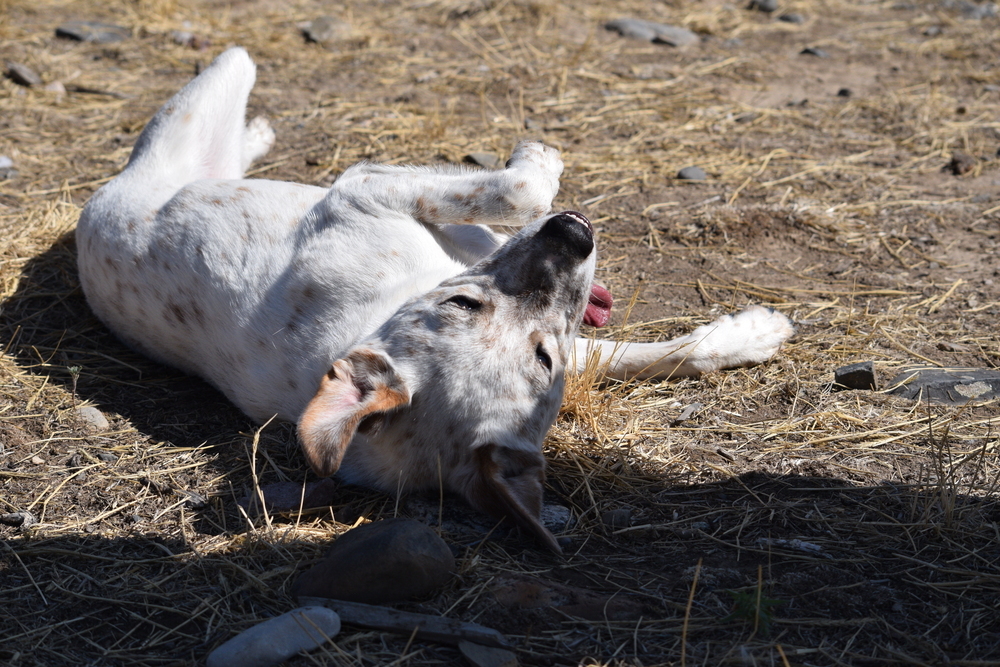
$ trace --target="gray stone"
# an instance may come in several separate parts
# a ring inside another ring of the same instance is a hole
[[[339,616],[334,611],[323,607],[316,606],[299,608],[256,625],[229,640],[211,652],[206,661],[206,667],[271,667],[285,661],[299,653],[317,648],[325,644],[339,633],[341,624]]]
[[[291,590],[293,597],[319,597],[375,604],[408,600],[425,596],[446,583],[453,577],[456,569],[454,556],[446,543],[429,527],[410,519],[394,518],[364,525],[346,532],[337,539],[324,559],[297,579]]]
[[[607,30],[615,31],[626,37],[678,47],[695,43],[700,40],[695,33],[685,28],[636,19],[623,18],[610,21],[604,25]]]
[[[16,177],[18,173],[14,166],[13,160],[7,156],[0,155],[0,181],[5,180],[12,179]]]
[[[800,52],[800,54],[805,55],[810,55],[815,57],[824,58],[829,58],[830,56],[828,53],[821,49],[816,47],[807,47]]]
[[[111,426],[103,413],[98,408],[91,406],[81,406],[77,408],[77,415],[92,428],[97,431],[105,431]]]
[[[677,179],[688,180],[707,180],[707,175],[705,171],[699,167],[695,166],[691,166],[680,169],[677,175]]]
[[[287,512],[322,507],[331,505],[338,487],[336,482],[330,478],[325,478],[318,481],[304,484],[297,482],[277,482],[260,487],[260,494],[251,492],[237,502],[251,516],[255,516],[260,513],[260,497],[263,496],[264,504],[268,512]]]
[[[959,7],[964,17],[974,20],[981,20],[987,18],[991,18],[997,15],[998,7],[996,3],[992,2],[987,2],[979,4],[967,1],[959,2]]]
[[[110,452],[103,451],[99,451],[95,454],[99,460],[106,462],[114,462],[118,460],[118,457],[114,454]]]
[[[475,152],[469,154],[464,157],[465,162],[491,169],[495,169],[501,167],[501,161],[499,157],[493,153],[479,152]]]
[[[113,43],[123,41],[131,37],[131,31],[121,26],[94,21],[69,21],[59,26],[55,32],[56,36],[85,42],[106,43]]]
[[[871,390],[876,390],[877,386],[873,363],[869,361],[846,365],[835,370],[835,384],[837,389]]]
[[[795,24],[804,24],[806,19],[802,14],[791,12],[785,13],[779,16],[779,20],[783,22]]]
[[[0,515],[0,523],[15,527],[26,528],[38,523],[38,519],[34,515],[27,511],[19,511]]]
[[[554,504],[544,504],[540,514],[540,520],[544,527],[553,532],[559,532],[565,530],[571,526],[572,522],[572,514],[568,507]]]
[[[517,657],[513,652],[499,648],[486,646],[463,640],[459,645],[459,650],[469,661],[475,667],[516,667],[518,663]]]
[[[7,64],[7,74],[10,79],[16,83],[23,86],[40,86],[43,82],[41,77],[30,68],[22,64],[8,61]]]
[[[961,368],[916,368],[903,370],[890,381],[889,393],[905,398],[925,402],[959,404],[971,402],[983,402],[1000,397],[1000,371],[989,369]]]
[[[955,176],[965,174],[973,170],[977,164],[977,160],[973,157],[963,152],[957,150],[952,152],[952,157],[945,169],[951,171]]]
[[[762,12],[771,13],[777,10],[778,6],[777,0],[751,0],[748,9],[755,9]]]
[[[610,529],[615,530],[630,527],[632,518],[632,511],[628,508],[623,508],[606,511],[601,515],[602,523]]]
[[[303,34],[309,42],[326,43],[339,39],[342,39],[350,34],[352,27],[348,24],[330,16],[324,15],[300,26]]]

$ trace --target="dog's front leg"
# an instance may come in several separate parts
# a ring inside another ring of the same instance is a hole
[[[418,222],[429,225],[464,224],[481,224],[497,226],[521,226],[540,218],[551,210],[553,200],[558,191],[563,164],[557,150],[537,142],[522,142],[517,145],[504,169],[492,171],[483,170],[420,168],[363,164],[348,168],[332,188],[359,208],[373,204],[410,215]]]

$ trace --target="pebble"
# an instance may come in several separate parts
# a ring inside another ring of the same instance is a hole
[[[37,465],[41,465],[45,463],[44,459],[39,456],[36,455],[31,458],[31,463]]]
[[[629,527],[632,520],[632,510],[628,508],[621,508],[619,509],[609,510],[602,513],[601,518],[603,524],[610,529],[614,530]]]
[[[569,528],[572,523],[572,514],[569,508],[555,504],[544,504],[540,514],[540,520],[544,527],[553,533],[560,532]]]
[[[95,454],[99,460],[106,462],[114,462],[118,460],[118,457],[114,454],[110,452],[103,451],[99,451]]]
[[[77,408],[77,415],[91,427],[97,431],[105,431],[111,426],[103,413],[98,408],[91,406],[81,406]]]
[[[94,21],[69,21],[57,27],[55,33],[57,37],[72,39],[79,41],[99,43],[113,43],[123,41],[131,37],[131,31],[121,26]]]
[[[467,155],[463,158],[465,162],[477,165],[485,168],[494,169],[501,167],[501,161],[499,157],[493,153],[479,152],[474,152]]]
[[[18,173],[14,166],[13,160],[7,156],[0,155],[0,181],[5,180],[12,179],[16,177]]]
[[[537,121],[531,118],[526,118],[524,124],[526,130],[533,131],[539,131],[543,129],[541,124]]]
[[[777,0],[751,0],[748,9],[755,9],[762,12],[771,13],[777,10],[778,6]]]
[[[394,518],[367,524],[346,532],[338,538],[322,561],[298,577],[291,589],[293,597],[320,597],[372,604],[409,600],[426,596],[449,581],[456,572],[455,558],[448,546],[430,527],[410,519]]]
[[[852,96],[852,92],[850,88],[843,87],[838,90],[837,96],[840,97],[848,98]]]
[[[965,174],[973,170],[976,165],[976,159],[966,153],[959,151],[954,151],[950,160],[945,169],[951,171],[955,176]]]
[[[779,16],[779,21],[795,24],[804,24],[806,19],[803,15],[798,13],[791,12],[789,13],[785,13]]]
[[[324,15],[316,18],[309,22],[300,25],[300,28],[307,41],[318,43],[325,43],[346,37],[351,32],[351,26],[348,24],[328,15]]]
[[[705,171],[699,167],[695,166],[689,166],[679,170],[677,174],[677,179],[688,180],[707,180],[707,175]]]
[[[510,651],[498,648],[485,646],[467,641],[459,642],[459,651],[476,667],[515,667],[519,664],[516,655]]]
[[[962,14],[967,18],[973,20],[981,20],[987,18],[991,18],[997,15],[998,7],[996,3],[992,2],[986,2],[979,4],[967,1],[963,1],[959,5]]]
[[[339,616],[332,610],[322,607],[313,606],[299,608],[256,625],[229,640],[211,652],[206,661],[206,667],[271,667],[279,664],[301,652],[308,651],[322,646],[339,633],[341,624]]]
[[[7,513],[0,515],[0,523],[15,527],[25,528],[38,524],[38,520],[32,513],[25,511],[19,511],[17,512]]]
[[[265,485],[260,488],[260,493],[263,497],[265,506],[268,512],[281,512],[298,511],[300,507],[306,509],[328,506],[333,503],[338,486],[332,478],[325,478],[319,481],[307,483],[304,488],[300,482],[281,482]],[[252,492],[237,502],[252,516],[259,514],[259,494]]]
[[[835,370],[835,384],[837,389],[870,390],[877,390],[876,379],[873,362],[868,361],[842,366]]]
[[[40,76],[30,68],[22,64],[9,61],[6,63],[8,77],[17,84],[28,87],[41,85],[43,82]]]
[[[610,21],[605,24],[605,29],[618,32],[621,36],[679,47],[698,42],[699,38],[695,33],[685,28],[636,19],[623,18]]]
[[[809,55],[821,58],[829,58],[830,56],[827,52],[819,48],[813,47],[807,47],[800,52],[800,54],[805,55]]]
[[[940,35],[944,32],[942,26],[930,26],[923,31],[923,35],[930,37],[935,37]]]
[[[905,398],[925,402],[959,404],[991,400],[1000,397],[1000,371],[991,369],[959,368],[923,368],[921,369],[907,369],[896,375],[889,383],[891,394]]]

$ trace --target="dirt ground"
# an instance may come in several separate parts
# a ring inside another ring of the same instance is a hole
[[[0,151],[17,170],[0,188],[0,514],[29,511],[39,522],[31,527],[0,526],[0,663],[7,665],[190,665],[244,628],[294,607],[288,591],[295,577],[355,522],[399,515],[426,518],[453,548],[461,566],[457,580],[430,598],[397,607],[480,623],[505,633],[525,665],[1000,665],[999,403],[940,405],[912,402],[877,391],[833,391],[834,368],[873,360],[881,388],[902,368],[922,366],[1000,367],[1000,22],[987,7],[955,2],[780,0],[774,14],[722,2],[490,0],[357,1],[0,0],[0,61],[25,64],[43,79],[33,88],[0,79]],[[598,276],[618,298],[612,327],[588,334],[644,341],[674,336],[748,303],[770,304],[795,319],[798,334],[770,364],[675,382],[595,385],[582,378],[569,384],[564,412],[548,438],[548,502],[570,508],[567,557],[558,559],[500,529],[483,542],[475,513],[449,498],[441,518],[420,498],[399,500],[344,485],[333,507],[302,514],[245,518],[235,501],[259,484],[310,479],[289,426],[261,430],[204,383],[148,361],[125,349],[90,313],[78,285],[72,231],[86,198],[121,169],[141,128],[157,107],[226,46],[245,45],[259,65],[250,111],[271,117],[279,141],[254,175],[326,185],[355,160],[436,164],[487,151],[503,160],[518,138],[535,137],[561,149],[567,166],[556,207],[579,209],[595,220],[601,256]],[[464,663],[455,647],[346,626],[335,644],[287,664],[419,665]],[[621,16],[685,26],[700,35],[697,43],[679,48],[625,38],[602,27]],[[55,28],[69,19],[99,20],[130,28],[132,37],[111,45],[56,38]],[[328,14],[346,24],[328,43],[306,42],[298,24]],[[95,427],[80,416],[79,406],[96,406],[110,423]],[[678,180],[679,168],[701,166],[706,180]],[[531,581],[536,597],[518,594],[514,581]]]

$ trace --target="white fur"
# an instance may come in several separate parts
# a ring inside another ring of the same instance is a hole
[[[574,339],[586,305],[596,259],[590,223],[578,214],[548,215],[563,166],[557,151],[538,143],[521,142],[502,171],[479,171],[358,164],[346,170],[330,189],[242,177],[249,163],[268,151],[275,136],[264,119],[242,122],[256,71],[245,50],[229,49],[161,109],[145,128],[123,173],[95,193],[82,214],[77,231],[81,282],[93,311],[127,343],[155,359],[206,378],[252,418],[297,421],[304,452],[316,471],[389,491],[447,486],[486,511],[510,518],[558,551],[558,545],[540,523],[543,439],[559,408],[566,365],[579,370],[594,349],[613,377],[686,375],[767,360],[792,332],[786,317],[755,307],[668,343],[626,345]],[[499,225],[523,228],[511,238],[491,228]]]

